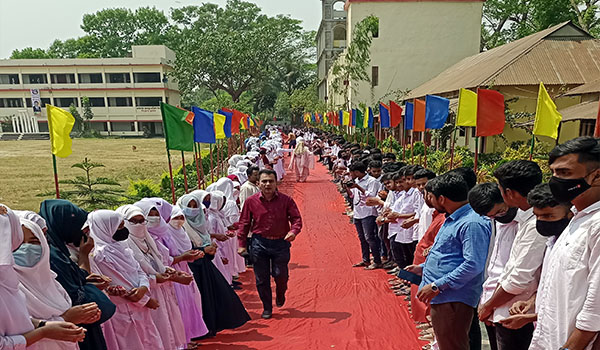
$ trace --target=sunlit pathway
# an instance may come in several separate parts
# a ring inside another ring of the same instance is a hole
[[[387,286],[387,276],[382,270],[368,271],[351,267],[353,263],[360,261],[360,250],[356,233],[347,216],[343,215],[344,202],[323,165],[318,164],[306,183],[294,183],[294,174],[288,174],[280,187],[280,191],[293,196],[299,206],[304,222],[304,228],[293,245],[290,267],[290,282],[286,305],[281,310],[275,307],[272,320],[261,320],[262,307],[254,285],[254,277],[251,270],[242,276],[243,288],[240,295],[253,320],[240,329],[222,332],[215,338],[202,341],[201,349],[235,349],[262,350],[273,349],[284,350],[307,349],[415,350],[421,349],[422,343],[417,340],[418,334],[407,310],[406,302],[393,294]]]

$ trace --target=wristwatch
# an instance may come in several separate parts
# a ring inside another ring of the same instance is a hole
[[[437,292],[439,289],[435,283],[431,283],[431,287],[432,291]]]
[[[569,350],[569,349],[564,347],[560,347],[559,350]]]

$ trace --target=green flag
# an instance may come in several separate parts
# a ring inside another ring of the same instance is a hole
[[[193,113],[188,111],[165,103],[161,103],[161,111],[167,148],[172,150],[193,151],[194,136],[193,121]]]
[[[356,109],[356,128],[361,129],[365,128],[364,127],[364,113],[360,109]]]

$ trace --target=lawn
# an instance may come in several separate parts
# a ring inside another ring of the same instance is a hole
[[[130,178],[134,180],[147,178],[158,181],[163,172],[168,171],[167,158],[163,139],[73,139],[73,154],[67,158],[57,158],[59,179],[68,179],[84,173],[79,169],[71,168],[72,164],[80,162],[86,157],[105,166],[96,170],[92,175],[112,178],[120,182],[124,190],[128,188]],[[54,190],[51,152],[49,141],[0,141],[0,202],[5,204],[14,209],[38,211],[40,202],[44,199],[36,195]],[[175,151],[173,158],[174,167],[179,167],[181,163],[180,155]]]

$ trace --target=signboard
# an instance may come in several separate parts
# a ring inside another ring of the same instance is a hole
[[[38,89],[30,89],[32,106],[34,115],[36,116],[40,116],[41,114],[42,109],[41,102],[40,93]]]

